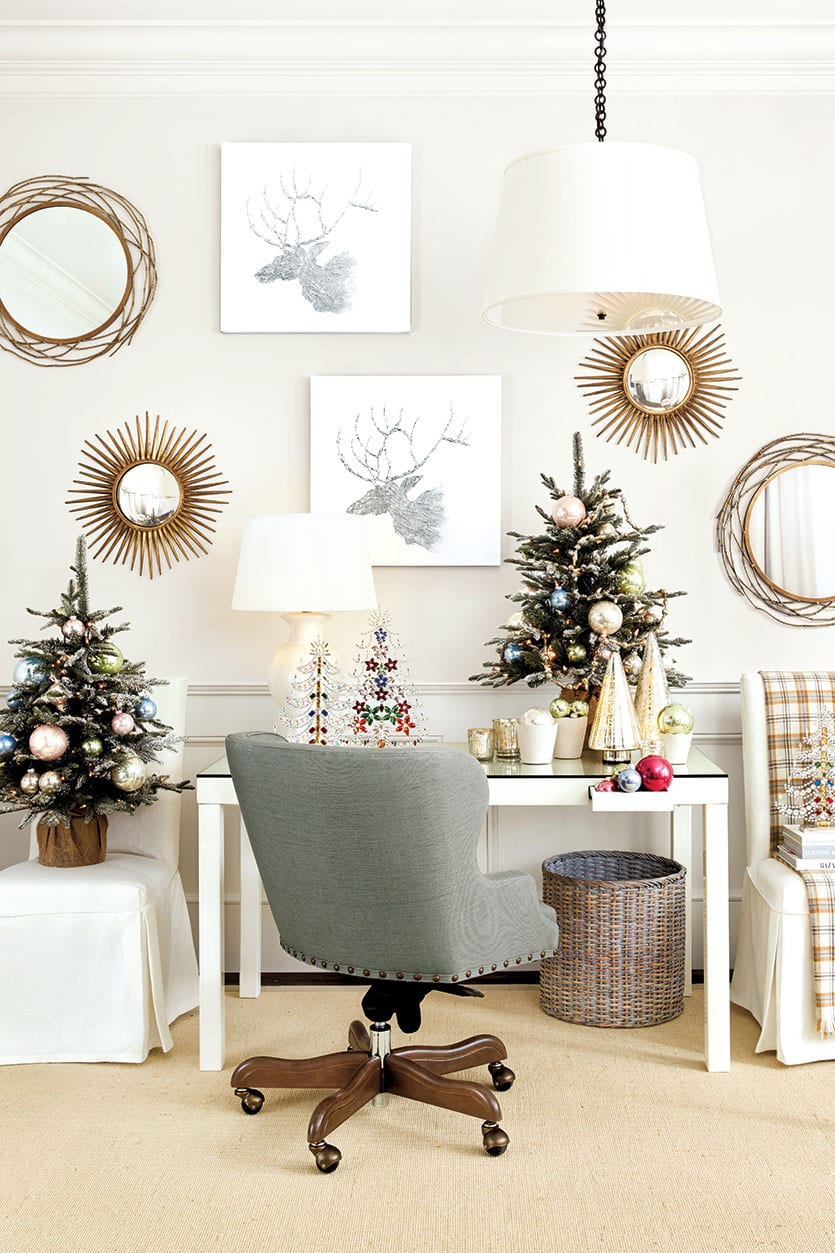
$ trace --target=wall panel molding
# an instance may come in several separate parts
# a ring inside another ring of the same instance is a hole
[[[589,92],[591,33],[587,22],[474,20],[466,21],[192,21],[0,21],[0,96],[144,96],[265,97],[379,95],[408,96],[583,96]],[[835,22],[610,22],[607,33],[610,95],[831,94],[835,91]]]

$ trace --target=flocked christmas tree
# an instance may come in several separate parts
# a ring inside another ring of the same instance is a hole
[[[381,747],[418,744],[423,739],[419,724],[421,716],[409,678],[398,635],[391,631],[389,613],[376,609],[369,618],[369,630],[362,636],[350,685],[354,699],[349,711],[347,742],[356,745]]]
[[[295,742],[325,745],[338,743],[340,735],[344,734],[347,711],[346,687],[339,677],[339,670],[331,655],[327,642],[317,637],[311,644],[309,658],[292,674],[290,688],[283,713],[289,732],[289,738]]]
[[[79,538],[70,583],[56,610],[27,612],[44,619],[45,638],[11,640],[18,648],[12,688],[7,697],[7,709],[0,713],[0,811],[24,810],[38,817],[42,826],[75,829],[77,823],[104,825],[108,812],[131,812],[154,801],[158,788],[180,791],[188,784],[171,782],[149,769],[158,752],[178,743],[170,728],[156,719],[157,707],[149,692],[162,681],[145,677],[144,664],[126,660],[111,637],[128,629],[128,624],[112,625],[105,620],[121,610],[93,611],[89,606],[85,540]]]
[[[520,571],[522,588],[507,597],[519,607],[488,645],[496,648],[497,657],[484,663],[486,670],[470,679],[493,687],[525,680],[531,687],[555,682],[571,700],[598,694],[609,656],[618,648],[627,676],[634,683],[640,674],[644,644],[653,631],[662,654],[690,641],[670,636],[664,627],[669,599],[686,593],[648,588],[641,558],[650,551],[646,541],[660,526],[638,527],[633,523],[620,489],[609,486],[609,470],[586,483],[581,436],[574,434],[574,489],[568,493],[546,474],[540,477],[553,502],[550,514],[537,504],[536,509],[545,527],[539,535],[509,534],[518,541],[518,556],[506,559]],[[670,687],[682,686],[688,679],[666,658],[664,664]]]

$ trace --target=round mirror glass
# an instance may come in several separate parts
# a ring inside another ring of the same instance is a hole
[[[134,525],[153,528],[166,522],[177,512],[182,496],[181,488],[176,478],[167,468],[154,462],[144,462],[129,468],[119,480],[116,490],[116,504],[122,515]]]
[[[87,209],[66,204],[39,209],[16,220],[0,242],[0,299],[9,317],[26,333],[35,338],[63,341],[86,337],[105,326],[118,313],[126,298],[130,279],[128,258],[120,236],[104,219]]]
[[[682,405],[691,391],[692,377],[687,361],[677,352],[665,347],[651,347],[638,352],[631,359],[624,370],[624,387],[632,403],[643,410],[654,413],[667,413]]]
[[[753,497],[745,518],[745,538],[749,556],[760,572],[776,590],[794,599],[815,601],[835,599],[835,546],[831,541],[835,528],[835,463],[808,461],[791,466],[771,476]]]

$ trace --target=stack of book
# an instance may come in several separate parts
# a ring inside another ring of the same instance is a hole
[[[805,827],[784,824],[781,828],[780,841],[776,855],[788,865],[797,870],[822,870],[835,871],[835,826],[825,827]]]

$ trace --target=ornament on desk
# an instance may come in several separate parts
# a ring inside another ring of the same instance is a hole
[[[48,770],[39,776],[38,784],[40,792],[49,794],[54,792],[61,786],[62,780],[62,776],[58,771],[52,770]]]
[[[37,793],[39,789],[39,777],[37,772],[33,769],[29,768],[20,779],[19,785],[22,792],[29,795]]]
[[[658,726],[660,731],[665,734],[690,734],[694,728],[694,716],[690,709],[680,703],[670,703],[662,708],[658,716]]]
[[[617,790],[617,785],[615,780],[611,778],[606,778],[597,783],[594,790],[598,792],[613,792]]]
[[[549,712],[554,719],[561,719],[569,716],[571,709],[571,703],[561,697],[551,700],[549,707]]]
[[[64,638],[68,640],[81,639],[85,633],[85,625],[78,617],[71,616],[63,622],[61,629]]]
[[[120,711],[113,715],[111,719],[111,727],[114,733],[119,736],[125,736],[131,733],[135,728],[135,721],[132,715],[125,711]]]
[[[620,629],[623,619],[623,615],[619,606],[611,601],[604,600],[593,603],[588,612],[588,623],[590,627],[596,634],[606,637],[614,634]]]
[[[155,719],[157,715],[158,709],[157,703],[149,696],[145,695],[139,701],[135,709],[135,717],[143,721],[151,721]]]
[[[563,588],[558,587],[549,595],[549,605],[552,610],[559,612],[563,612],[570,606],[571,600],[569,593]]]
[[[640,563],[636,561],[631,561],[622,566],[618,572],[616,582],[618,591],[625,595],[638,596],[642,594],[646,587],[646,576]]]
[[[139,790],[145,783],[147,776],[147,768],[145,763],[136,753],[126,753],[121,755],[111,771],[111,779],[115,787],[124,792],[131,793]]]
[[[4,760],[10,758],[14,752],[17,746],[17,741],[15,737],[7,732],[0,735],[0,760]]]
[[[589,704],[584,700],[578,699],[571,702],[570,711],[570,716],[576,718],[587,717],[589,712]]]
[[[564,495],[556,500],[553,506],[551,514],[553,521],[558,528],[578,527],[586,517],[586,506],[580,498],[572,495]]]
[[[582,643],[576,642],[571,642],[566,647],[566,656],[568,661],[574,664],[578,664],[584,661],[587,656],[587,649]]]
[[[668,790],[674,776],[673,768],[668,760],[658,754],[650,754],[640,759],[636,764],[635,768],[641,779],[643,787],[647,790],[655,792]]]
[[[81,743],[80,747],[82,752],[86,757],[93,758],[100,757],[103,753],[103,743],[98,737],[88,737]]]
[[[34,728],[29,738],[29,750],[36,759],[43,761],[54,761],[63,756],[69,746],[69,740],[65,731],[60,727],[50,724],[43,724]]]
[[[660,736],[658,718],[662,709],[670,703],[669,691],[656,633],[652,632],[647,635],[644,647],[642,663],[635,694],[635,707],[642,744],[660,746]]]
[[[374,746],[382,748],[401,745],[417,745],[423,739],[423,714],[415,695],[399,636],[391,630],[389,612],[377,609],[369,617],[369,629],[361,638],[349,686],[348,743],[358,746]]]
[[[13,672],[13,681],[15,686],[27,691],[35,690],[46,678],[47,674],[43,661],[39,658],[31,656],[25,656],[18,661]]]
[[[638,791],[642,785],[642,779],[640,774],[635,767],[627,766],[618,773],[615,780],[618,790],[628,793],[632,793]]]
[[[603,680],[589,740],[589,748],[602,750],[604,763],[629,762],[630,750],[639,746],[640,738],[631,696],[619,653],[615,652],[609,658]]]
[[[503,652],[503,659],[509,664],[513,664],[521,660],[523,653],[521,646],[515,643],[510,643],[505,648]]]
[[[119,647],[109,640],[105,640],[90,647],[87,651],[87,662],[90,670],[96,673],[111,676],[119,675],[124,663],[124,657]]]
[[[339,743],[340,737],[347,733],[348,705],[346,684],[341,679],[339,669],[326,641],[317,636],[311,643],[308,657],[292,675],[282,717],[289,728],[289,738],[295,742],[325,746]]]

